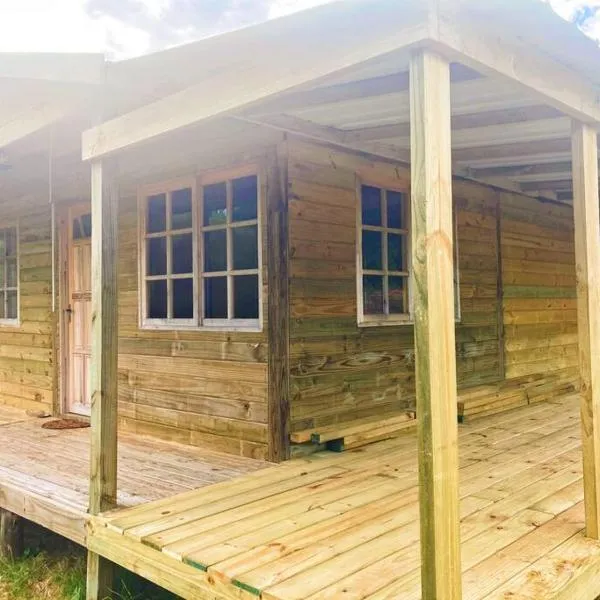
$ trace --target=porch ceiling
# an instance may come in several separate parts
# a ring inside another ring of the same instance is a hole
[[[560,200],[570,200],[572,193],[571,168],[571,119],[559,110],[541,102],[517,84],[485,76],[459,63],[452,63],[451,72],[453,165],[456,174],[510,189]],[[234,118],[365,151],[406,162],[410,162],[410,110],[408,57],[398,55],[373,65],[370,70],[364,65],[352,72],[347,72],[338,80],[276,100],[268,101],[250,110],[236,114]]]

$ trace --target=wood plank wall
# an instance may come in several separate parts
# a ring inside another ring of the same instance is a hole
[[[502,192],[501,203],[501,218],[504,294],[503,305],[503,319],[505,334],[506,375],[508,379],[537,377],[541,374],[551,375],[566,384],[578,381],[576,293],[573,214],[572,207],[518,196]]]
[[[267,398],[266,267],[263,271],[264,328],[262,332],[239,332],[155,330],[144,330],[139,328],[137,197],[121,197],[119,220],[119,416],[122,429],[194,445],[201,445],[239,455],[262,458],[267,454]]]
[[[52,267],[50,206],[30,207],[27,211],[4,208],[0,227],[8,226],[18,222],[19,228],[20,276],[20,326],[0,326],[0,402],[32,411],[52,412],[55,376],[53,351],[54,323],[52,312]]]
[[[356,173],[370,181],[395,181],[400,185],[408,185],[409,173],[404,168],[307,143],[290,143],[290,196],[291,345],[290,352],[292,431],[323,426],[389,410],[414,407],[414,363],[413,330],[412,326],[359,328],[356,319]],[[461,315],[456,327],[458,388],[505,381],[507,386],[522,379],[542,378],[563,364],[571,375],[576,359],[574,308],[574,265],[570,208],[541,202],[516,194],[504,193],[476,183],[456,180],[453,187],[459,258]],[[563,255],[547,254],[546,265],[558,273],[547,278],[542,268],[536,279],[529,276],[539,266],[522,260],[537,260],[549,249],[552,238]],[[534,222],[544,230],[530,243],[514,234],[533,234]],[[543,244],[536,252],[523,252],[527,245]],[[526,291],[524,282],[537,282],[539,287]],[[505,285],[508,296],[503,305],[501,294]],[[507,328],[506,349],[502,337],[503,327]],[[520,298],[526,294],[538,294],[533,298]],[[528,313],[515,315],[516,308]]]

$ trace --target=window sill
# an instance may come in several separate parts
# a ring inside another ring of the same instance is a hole
[[[189,332],[201,333],[204,332],[238,332],[263,333],[263,327],[259,324],[254,325],[240,324],[234,324],[236,323],[218,325],[214,324],[208,325],[188,325],[169,323],[141,323],[138,328],[143,331],[166,331]]]
[[[411,326],[414,325],[414,321],[410,319],[399,319],[395,320],[368,321],[359,322],[358,325],[361,328],[386,327]]]
[[[10,329],[18,328],[22,325],[19,319],[12,320],[1,320],[0,318],[0,328],[12,328]]]

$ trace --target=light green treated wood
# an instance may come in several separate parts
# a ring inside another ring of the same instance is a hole
[[[461,560],[459,526],[456,364],[454,323],[452,194],[450,108],[450,70],[448,61],[428,50],[422,50],[413,55],[411,63],[412,247],[412,275],[416,361],[416,378],[419,454],[422,593],[423,600],[461,600]]]
[[[118,339],[117,280],[117,206],[118,194],[115,184],[114,163],[92,163],[92,350],[90,374],[92,395],[91,404],[90,509],[91,514],[95,515],[116,506],[117,478],[117,406],[118,398],[117,375]],[[111,595],[113,587],[113,565],[91,551],[88,556],[87,600],[103,600]]]

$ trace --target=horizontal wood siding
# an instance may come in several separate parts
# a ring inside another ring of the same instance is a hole
[[[331,424],[402,408],[414,408],[414,334],[412,325],[389,327],[357,327],[356,255],[356,173],[365,181],[409,187],[408,169],[384,162],[377,162],[320,146],[296,142],[290,145],[290,323],[291,418],[293,431]],[[454,186],[460,262],[462,320],[457,326],[458,378],[461,386],[499,380],[500,376],[500,358],[497,287],[498,271],[496,216],[497,200],[495,192],[487,187],[459,182]]]
[[[502,244],[504,288],[503,317],[505,332],[506,379],[537,376],[546,374],[576,381],[578,377],[576,295],[573,212],[569,206],[503,193],[501,201],[502,211]]]
[[[24,209],[1,210],[0,227],[8,226],[18,222],[19,227],[20,283],[20,326],[0,326],[0,403],[32,411],[52,412],[55,375],[53,349],[54,321],[52,311],[52,277],[51,224],[50,207],[46,205]]]
[[[266,311],[263,332],[186,331],[139,329],[138,267],[138,217],[136,196],[121,197],[119,221],[119,418],[122,429],[195,445],[201,445],[243,456],[265,458],[267,451],[267,358]],[[266,268],[263,273],[263,290],[266,276]],[[267,300],[264,290],[263,303]]]

